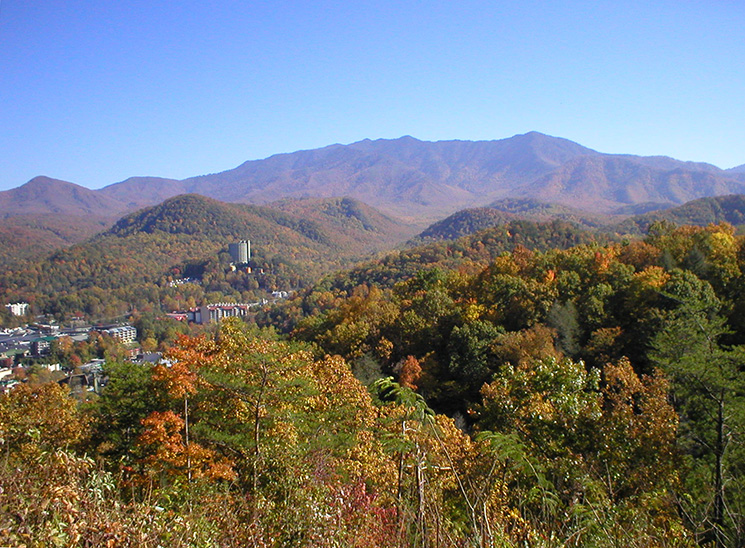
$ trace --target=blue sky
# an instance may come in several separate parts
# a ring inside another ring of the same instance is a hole
[[[603,152],[670,156],[684,160],[707,161],[725,169],[745,162],[745,4],[739,0],[625,2],[611,1],[348,1],[202,1],[0,0],[0,190],[18,186],[40,174],[95,188],[140,175],[181,178],[230,169],[247,160],[331,144],[410,135],[425,140],[462,139],[499,139],[533,130],[564,137]]]

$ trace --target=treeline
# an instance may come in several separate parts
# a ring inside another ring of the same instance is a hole
[[[729,195],[703,198],[691,201],[677,207],[655,211],[640,215],[636,215],[618,224],[615,229],[622,233],[645,234],[651,225],[662,221],[671,222],[680,225],[691,225],[706,226],[710,224],[717,224],[725,222],[738,227],[745,225],[745,196],[740,194]]]

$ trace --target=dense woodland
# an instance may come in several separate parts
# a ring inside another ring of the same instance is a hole
[[[138,365],[113,358],[106,365],[108,383],[100,395],[74,394],[54,382],[25,382],[0,399],[0,544],[18,546],[354,546],[361,547],[518,546],[679,547],[703,545],[738,547],[745,545],[745,400],[744,241],[728,223],[697,228],[656,221],[643,239],[613,240],[558,221],[540,224],[517,221],[456,240],[404,249],[312,283],[283,305],[264,309],[254,323],[227,320],[210,333],[166,336],[168,365]],[[73,248],[52,256],[53,273],[36,271],[36,283],[58,283],[60,315],[94,302],[95,286],[85,287],[81,273],[86,267],[102,281],[101,307],[120,291],[116,276],[127,275],[145,307],[171,290],[205,292],[212,272],[224,272],[226,293],[236,289],[219,263],[184,262],[184,268],[202,269],[203,285],[165,289],[156,278],[173,265],[164,259],[157,274],[128,254],[108,253],[116,238],[154,238],[158,247],[191,245],[186,233],[167,240],[158,230],[131,232],[124,223],[92,247]],[[152,316],[142,317],[152,339],[167,328]],[[107,273],[89,248],[120,266]],[[51,293],[38,296],[37,306],[55,302]],[[25,270],[9,274],[19,289]]]

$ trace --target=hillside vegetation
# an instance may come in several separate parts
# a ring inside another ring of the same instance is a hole
[[[680,206],[660,211],[656,211],[641,215],[634,216],[617,225],[616,230],[622,233],[646,233],[651,225],[656,222],[664,220],[679,225],[693,225],[704,226],[711,224],[728,223],[735,226],[745,225],[745,194],[731,195],[703,198],[689,202]]]
[[[180,302],[193,306],[207,297],[256,300],[268,291],[295,289],[308,285],[322,274],[387,245],[392,246],[396,237],[405,237],[409,228],[389,220],[380,226],[370,214],[371,223],[362,224],[359,218],[344,211],[333,211],[334,200],[329,206],[331,213],[319,212],[315,221],[267,207],[227,204],[196,195],[183,195],[168,200],[162,204],[123,217],[109,229],[87,242],[54,252],[46,259],[11,263],[0,276],[0,294],[6,302],[27,301],[38,311],[61,316],[80,312],[95,318],[119,316],[137,310],[151,310],[163,301],[175,306]],[[228,244],[243,239],[252,240],[253,273],[229,272]],[[200,286],[169,288],[168,281],[186,276],[197,277],[202,282]],[[353,214],[368,210],[350,200],[346,205]]]
[[[725,222],[738,227],[745,224],[745,196],[740,194],[703,198],[691,201],[679,206],[666,208],[659,204],[638,205],[629,210],[650,207],[653,211],[631,215],[627,212],[623,214],[603,215],[592,214],[557,204],[550,204],[531,199],[507,199],[497,202],[486,208],[475,208],[462,210],[430,226],[418,236],[418,241],[441,240],[451,240],[518,219],[537,221],[561,220],[575,223],[579,226],[611,234],[637,236],[645,234],[651,225],[662,220],[678,225],[692,225],[703,226]]]
[[[169,351],[170,367],[109,363],[107,388],[82,408],[55,384],[25,384],[0,398],[0,428],[5,454],[0,470],[5,505],[0,513],[0,541],[10,545],[44,546],[67,541],[81,545],[196,546],[410,547],[519,546],[740,547],[745,539],[745,460],[737,440],[745,427],[745,323],[742,319],[745,244],[728,224],[694,227],[656,223],[642,242],[599,242],[568,224],[522,221],[457,240],[416,247],[327,278],[287,303],[282,312],[266,310],[265,323],[282,322],[292,339],[281,339],[274,330],[227,321],[213,335],[181,338]],[[115,228],[141,238],[160,234],[147,214]],[[193,212],[203,213],[216,205],[198,201]]]

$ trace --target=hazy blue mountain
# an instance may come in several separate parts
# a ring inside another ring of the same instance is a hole
[[[504,198],[526,198],[561,204],[597,213],[634,210],[634,205],[654,203],[666,208],[702,197],[745,192],[745,173],[738,168],[725,171],[706,163],[686,162],[662,156],[645,157],[603,154],[565,139],[532,132],[496,141],[421,141],[409,136],[391,140],[365,140],[347,145],[336,144],[317,149],[275,155],[262,160],[248,161],[233,169],[217,173],[178,180],[149,177],[136,177],[91,192],[124,209],[156,204],[172,196],[185,193],[196,193],[225,202],[264,204],[284,199],[348,197],[361,201],[387,214],[424,226],[465,208],[483,207]]]
[[[104,193],[86,188],[76,184],[43,176],[38,176],[18,188],[0,192],[0,215],[21,215],[50,213],[60,215],[92,215],[102,217],[115,217],[127,209],[127,205],[114,197],[109,196]]]

